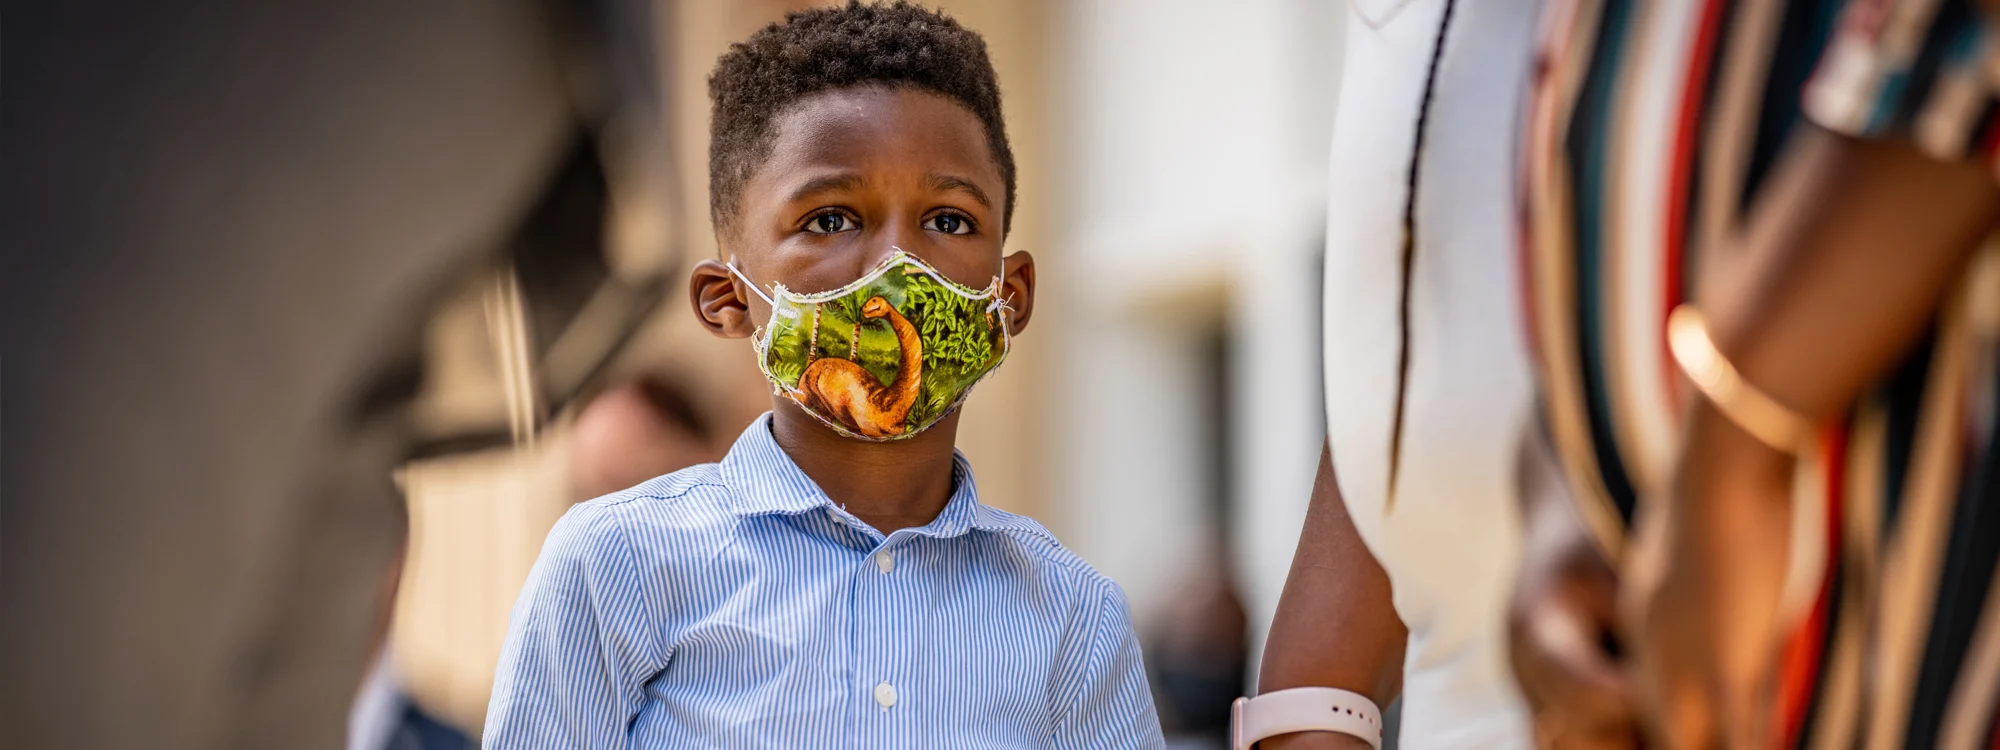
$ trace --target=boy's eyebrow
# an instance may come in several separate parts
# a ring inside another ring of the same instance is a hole
[[[957,191],[965,193],[974,200],[989,210],[994,207],[991,200],[984,191],[971,181],[950,175],[933,172],[928,175],[929,188],[934,191]]]
[[[816,193],[856,189],[862,186],[865,181],[860,175],[851,172],[819,176],[809,179],[791,192],[787,202],[799,201]]]

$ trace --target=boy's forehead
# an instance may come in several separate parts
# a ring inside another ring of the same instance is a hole
[[[918,175],[949,171],[967,179],[988,180],[997,186],[1002,180],[980,120],[966,108],[945,97],[913,89],[870,86],[821,92],[801,100],[773,122],[774,138],[770,155],[750,181],[753,191],[760,181],[773,188],[792,179],[803,179],[802,172],[826,169],[902,172]]]

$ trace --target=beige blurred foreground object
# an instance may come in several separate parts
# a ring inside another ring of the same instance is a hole
[[[706,417],[679,387],[655,375],[609,388],[578,410],[577,416],[521,445],[414,461],[396,474],[409,512],[408,547],[395,602],[390,651],[403,690],[429,714],[472,737],[480,734],[511,611],[550,529],[573,503],[616,492],[661,475],[720,458],[722,451]]]
[[[409,510],[409,551],[398,590],[391,633],[392,657],[409,696],[436,717],[475,737],[481,728],[510,612],[550,528],[570,506],[566,431],[552,434],[532,448],[504,448],[418,461],[398,473]]]

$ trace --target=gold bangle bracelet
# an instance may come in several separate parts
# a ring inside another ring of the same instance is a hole
[[[1716,347],[1708,331],[1705,319],[1693,306],[1684,304],[1675,308],[1668,317],[1667,330],[1670,350],[1676,362],[1706,399],[1728,420],[1769,447],[1793,455],[1801,453],[1816,430],[1812,421],[1780,403],[1748,382]]]

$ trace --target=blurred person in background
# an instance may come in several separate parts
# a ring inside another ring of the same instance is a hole
[[[1535,0],[1348,3],[1347,51],[1332,151],[1325,278],[1324,345],[1328,440],[1298,546],[1263,657],[1258,697],[1242,706],[1239,739],[1289,732],[1260,743],[1259,748],[1364,748],[1363,735],[1380,731],[1379,709],[1401,697],[1401,736],[1385,738],[1405,748],[1516,748],[1528,746],[1527,717],[1506,666],[1503,609],[1518,545],[1512,488],[1515,457],[1530,404],[1530,371],[1516,333],[1519,306],[1509,273],[1516,255],[1511,195],[1517,96],[1529,73]],[[1369,719],[1353,727],[1348,710]]]
[[[671,171],[657,142],[664,126],[649,2],[205,3],[199,5],[84,2],[6,8],[4,190],[5,461],[0,551],[0,744],[9,747],[335,747],[381,626],[384,583],[403,528],[390,469],[416,457],[529,439],[588,383],[659,299],[674,268]],[[442,339],[479,342],[483,353],[466,359],[433,346]],[[431,335],[462,324],[469,336]]]
[[[1992,747],[2000,690],[2000,597],[1993,596],[2000,509],[1993,476],[2000,356],[2000,255],[1990,235],[2000,214],[1999,44],[1992,7],[1965,0],[1857,0],[1851,3],[1641,3],[1558,0],[1550,6],[1522,158],[1532,336],[1540,365],[1546,436],[1542,458],[1527,461],[1528,556],[1515,597],[1515,662],[1544,747],[1636,747],[1642,723],[1667,747]]]
[[[711,417],[699,410],[682,382],[650,374],[597,395],[580,413],[570,431],[568,457],[570,468],[570,496],[578,501],[606,495],[690,466],[720,460],[721,451]]]
[[[1227,741],[1231,700],[1240,695],[1248,671],[1248,633],[1244,607],[1226,559],[1212,552],[1197,553],[1199,564],[1176,587],[1176,593],[1157,623],[1145,633],[1147,670],[1154,680],[1159,711],[1169,747],[1213,747],[1215,743]]]

